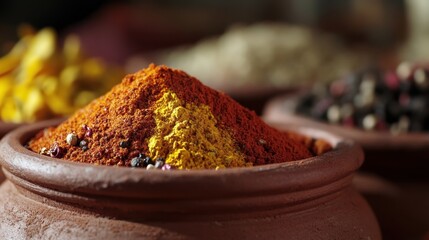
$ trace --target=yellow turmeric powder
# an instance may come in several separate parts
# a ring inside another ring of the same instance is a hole
[[[154,115],[156,126],[153,136],[149,139],[148,144],[150,155],[156,158],[166,156],[166,163],[179,169],[206,169],[250,166],[253,164],[245,162],[245,156],[235,147],[235,143],[228,132],[216,127],[217,120],[213,115],[207,105],[184,104],[177,96],[174,92],[166,91],[156,103],[155,108]]]

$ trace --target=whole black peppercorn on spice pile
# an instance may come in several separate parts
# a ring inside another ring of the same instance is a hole
[[[323,121],[348,127],[354,127],[366,130],[383,131],[389,131],[394,134],[408,132],[429,131],[429,65],[412,64],[405,62],[398,65],[396,71],[390,70],[385,71],[375,67],[368,68],[356,73],[351,74],[339,80],[333,82],[328,85],[314,87],[311,93],[301,98],[295,110],[299,114]]]

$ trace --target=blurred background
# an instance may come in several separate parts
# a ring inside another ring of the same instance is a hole
[[[17,39],[17,28],[23,24],[29,24],[36,29],[52,27],[62,36],[71,33],[75,33],[82,37],[83,47],[90,55],[102,57],[109,61],[124,64],[131,55],[186,44],[193,44],[204,38],[220,35],[235,25],[248,25],[263,22],[274,22],[295,24],[338,35],[344,41],[354,47],[364,45],[378,51],[394,48],[407,38],[410,29],[406,15],[408,5],[402,0],[329,0],[325,1],[313,0],[287,0],[213,1],[209,0],[201,1],[175,1],[171,0],[151,1],[120,1],[96,0],[87,2],[43,0],[36,2],[28,0],[1,0],[0,5],[0,40],[3,52]]]
[[[9,74],[9,83],[3,83],[3,89],[0,93],[0,119],[14,122],[31,121],[68,114],[81,107],[119,81],[121,73],[132,72],[145,67],[152,62],[182,69],[195,76],[207,85],[229,94],[246,106],[261,114],[264,102],[273,95],[309,86],[317,82],[329,82],[348,72],[367,65],[376,64],[386,68],[394,68],[401,59],[414,60],[422,58],[424,31],[429,31],[424,13],[418,11],[426,4],[424,0],[310,0],[190,1],[163,0],[159,1],[116,1],[112,0],[70,1],[41,0],[36,2],[28,0],[0,0],[0,56],[5,56],[0,63],[0,76]],[[72,91],[68,96],[55,96],[64,103],[55,105],[39,99],[51,94],[52,98],[59,89]],[[39,92],[31,91],[25,94],[16,94],[16,87],[24,82],[27,87],[19,87],[21,92],[37,85]],[[94,91],[88,78],[93,82],[109,83],[101,90]],[[52,52],[34,61],[34,51],[28,49],[42,49],[37,52]],[[108,73],[109,78],[99,72],[116,67],[116,73]],[[49,72],[50,84],[41,79],[42,72]],[[24,75],[36,65],[45,66],[30,71],[34,76]],[[30,101],[28,95],[37,106],[22,107]],[[58,58],[62,53],[67,60],[58,64]],[[40,30],[47,29],[49,33],[37,34]],[[93,65],[86,63],[86,58],[91,58]],[[71,57],[74,53],[84,59]],[[51,46],[40,46],[49,41]],[[47,86],[42,91],[40,85]]]
[[[125,1],[103,0],[79,1],[63,0],[0,0],[0,136],[19,125],[69,115],[104,93],[121,80],[124,75],[146,67],[152,62],[182,69],[208,85],[229,95],[258,114],[262,114],[265,104],[272,98],[312,89],[314,106],[303,100],[303,110],[316,119],[347,127],[358,127],[370,133],[387,133],[387,143],[410,131],[429,131],[429,69],[427,62],[429,58],[429,0],[190,0]],[[366,167],[383,160],[372,172],[375,178],[359,178],[358,186],[377,214],[385,239],[428,239],[429,231],[428,155],[427,135],[420,135],[416,138],[410,133],[403,148],[393,149],[386,147],[371,156],[371,145],[362,142],[366,156]],[[276,112],[292,114],[282,101]],[[389,181],[378,178],[387,175],[402,179]],[[393,156],[386,157],[387,152],[397,156],[396,166]],[[415,181],[416,171],[421,178]]]

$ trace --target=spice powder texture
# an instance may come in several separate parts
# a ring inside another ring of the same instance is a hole
[[[281,132],[267,125],[253,112],[241,106],[229,97],[205,86],[199,81],[182,71],[152,64],[147,68],[134,74],[127,75],[120,84],[114,87],[110,92],[95,100],[86,107],[80,110],[60,125],[40,132],[27,144],[31,150],[44,154],[73,161],[104,165],[135,166],[134,159],[146,156],[153,159],[162,159],[166,165],[179,169],[213,169],[249,166],[290,161],[307,158],[330,150],[329,144],[324,144],[323,152],[312,150],[314,144],[309,146],[302,136]]]

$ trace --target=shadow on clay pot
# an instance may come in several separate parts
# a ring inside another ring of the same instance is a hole
[[[294,109],[303,93],[278,97],[269,101],[264,110],[263,117],[268,121],[275,121],[285,125],[292,124],[325,130],[346,138],[354,140],[362,146],[365,153],[365,161],[361,169],[362,173],[355,184],[358,189],[368,201],[378,218],[384,239],[423,239],[423,235],[429,231],[429,179],[428,175],[429,167],[429,134],[421,133],[411,133],[400,135],[392,135],[386,132],[369,132],[357,129],[348,128],[336,125],[332,125],[294,114]]]
[[[0,188],[0,238],[20,238],[24,236],[36,238],[95,238],[194,239],[376,239],[381,239],[376,219],[366,202],[352,186],[353,174],[362,163],[364,154],[358,145],[326,132],[307,128],[294,128],[300,133],[327,140],[336,148],[332,151],[319,156],[292,162],[251,167],[216,170],[173,170],[169,171],[137,169],[122,167],[98,166],[45,157],[28,150],[22,146],[39,130],[58,123],[50,121],[20,128],[7,135],[0,143],[0,160],[8,180]]]

